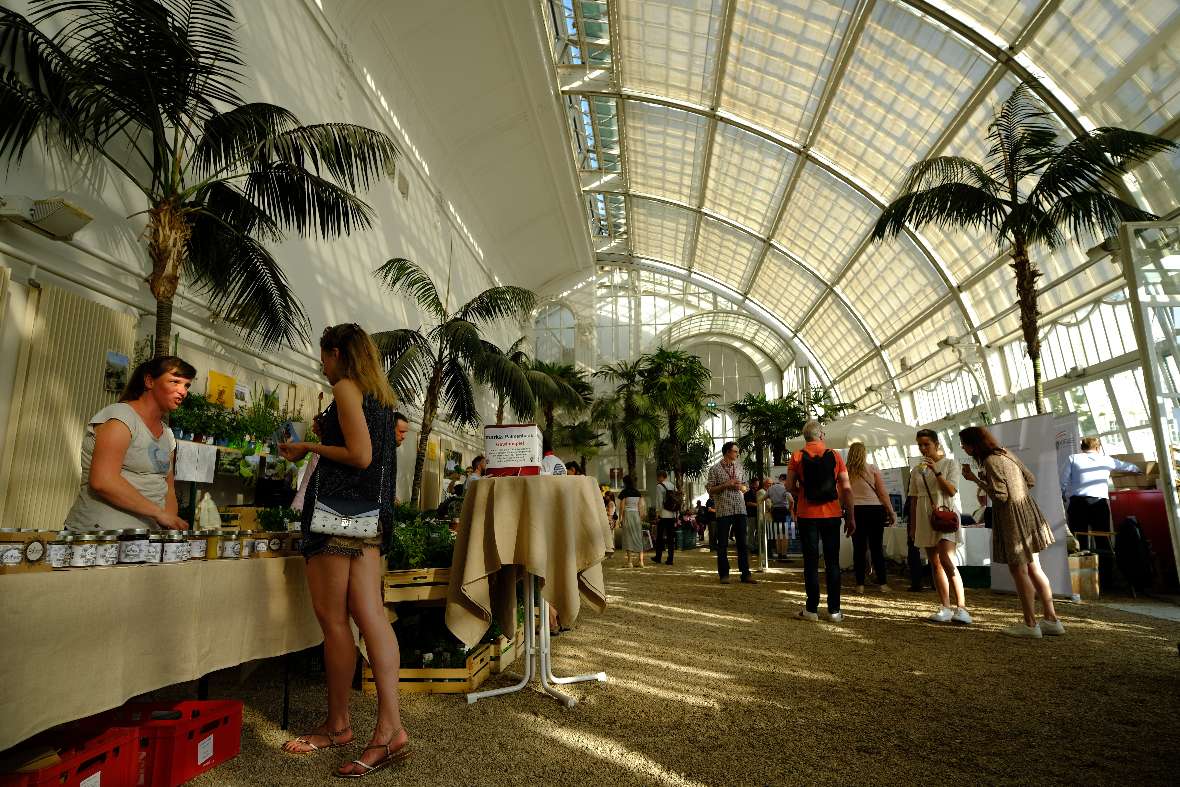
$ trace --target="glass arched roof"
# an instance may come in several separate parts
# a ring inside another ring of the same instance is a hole
[[[739,342],[764,373],[773,371],[780,382],[784,373],[791,369],[794,358],[794,352],[783,338],[757,319],[737,311],[714,310],[690,315],[668,326],[658,337],[657,343],[674,345],[691,342],[703,337],[722,342]]]
[[[989,239],[965,232],[910,232],[894,242],[869,245],[867,235],[882,206],[894,198],[910,164],[940,152],[983,158],[985,131],[993,109],[1021,80],[1030,83],[1071,134],[1109,123],[1168,136],[1180,135],[1180,5],[1173,0],[758,0],[550,0],[554,64],[571,120],[573,149],[600,262],[650,264],[736,293],[752,315],[771,314],[817,360],[846,398],[872,405],[865,392],[905,389],[962,362],[949,344],[999,345],[1019,335],[1018,315],[1006,259]],[[1072,247],[1042,258],[1044,312],[1058,310],[1121,287],[1119,267]],[[1126,180],[1127,194],[1159,214],[1176,210],[1178,155],[1155,159]]]

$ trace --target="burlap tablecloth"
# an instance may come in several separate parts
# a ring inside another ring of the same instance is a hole
[[[572,624],[579,614],[581,594],[599,612],[605,609],[607,598],[601,564],[608,548],[602,498],[595,479],[588,476],[530,476],[484,478],[472,484],[466,493],[451,570],[446,609],[446,626],[469,647],[477,643],[486,631],[494,614],[504,632],[516,630],[516,582],[522,569],[542,579],[542,596],[557,609],[564,623]]]
[[[42,730],[112,708],[139,694],[199,677],[219,669],[314,646],[322,641],[322,633],[313,612],[301,557],[195,561],[184,564],[127,566],[0,576],[0,751]]]

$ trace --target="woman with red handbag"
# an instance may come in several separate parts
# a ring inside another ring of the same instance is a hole
[[[960,480],[960,469],[954,459],[946,456],[941,448],[937,433],[927,428],[917,432],[916,441],[921,454],[921,463],[910,473],[909,496],[912,502],[909,534],[915,546],[926,550],[941,608],[927,618],[930,622],[968,624],[974,622],[966,607],[964,587],[953,556],[963,539],[960,523],[961,505],[957,486]]]
[[[992,561],[1008,565],[1023,611],[1024,621],[1003,630],[1004,634],[1016,637],[1037,638],[1064,635],[1064,626],[1056,616],[1050,583],[1040,567],[1038,553],[1054,543],[1054,537],[1045,517],[1029,490],[1035,485],[1035,478],[1017,457],[1000,446],[989,431],[981,427],[970,427],[959,432],[961,445],[980,470],[978,476],[968,465],[963,468],[963,476],[978,485],[993,500]],[[1043,620],[1038,624],[1035,613],[1036,595],[1041,597],[1044,613]]]

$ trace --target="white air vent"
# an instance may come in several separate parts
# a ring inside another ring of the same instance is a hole
[[[92,217],[84,211],[60,198],[37,200],[17,195],[0,195],[0,219],[7,219],[54,240],[71,240],[74,234],[92,221]]]

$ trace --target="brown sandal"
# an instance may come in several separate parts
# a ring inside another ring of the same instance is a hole
[[[345,746],[352,742],[352,740],[341,742],[337,742],[337,738],[341,737],[352,730],[351,726],[338,731],[312,732],[301,734],[287,743],[301,743],[311,748],[306,751],[294,751],[287,748],[284,744],[283,750],[289,753],[298,754],[309,754],[317,751]],[[321,747],[314,744],[310,739],[312,736],[320,736],[325,737],[330,741],[327,746]]]
[[[390,750],[390,744],[404,728],[398,728],[391,736],[388,742],[384,744],[372,744],[362,749],[362,756],[365,751],[372,749],[385,749],[385,756],[371,765],[359,759],[352,760],[350,764],[361,766],[366,770],[360,772],[353,772],[345,773],[340,771],[338,766],[333,775],[338,778],[362,778],[385,768],[394,763],[405,760],[410,754],[408,738],[397,750]]]

